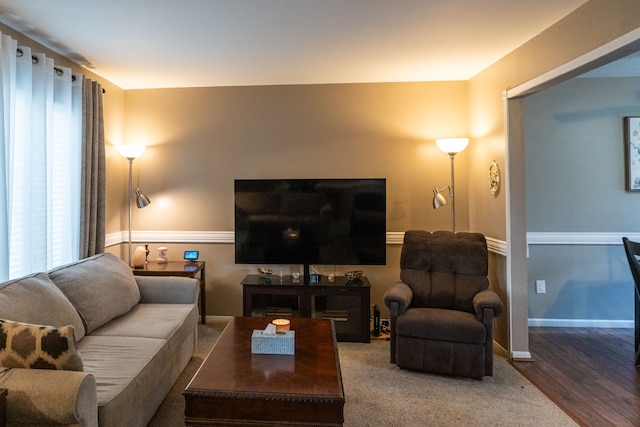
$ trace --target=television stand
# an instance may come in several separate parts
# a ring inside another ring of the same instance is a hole
[[[292,276],[273,276],[269,279],[264,279],[256,275],[248,275],[242,280],[243,290],[243,317],[267,317],[271,318],[292,317],[321,318],[334,320],[337,341],[370,342],[370,290],[371,286],[367,278],[363,277],[356,281],[348,282],[344,276],[335,277],[333,282],[328,281],[324,275],[320,282],[305,284],[301,282],[293,282]]]

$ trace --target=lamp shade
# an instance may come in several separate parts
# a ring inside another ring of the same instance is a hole
[[[128,159],[134,159],[140,156],[144,151],[145,147],[141,145],[121,145],[117,147],[120,154],[124,157]]]
[[[447,138],[443,139],[437,139],[436,142],[437,145],[440,150],[448,154],[454,154],[458,153],[463,150],[467,146],[469,139],[467,138]]]
[[[136,198],[136,204],[138,208],[143,208],[149,205],[151,202],[149,198],[143,194],[142,194],[140,189],[139,188],[135,188],[134,190]]]
[[[433,205],[434,209],[436,209],[448,203],[447,199],[441,194],[437,188],[434,188],[433,193],[434,191]]]

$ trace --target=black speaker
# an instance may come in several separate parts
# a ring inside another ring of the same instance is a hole
[[[373,337],[377,337],[381,335],[380,322],[380,310],[378,306],[374,304],[373,328]]]

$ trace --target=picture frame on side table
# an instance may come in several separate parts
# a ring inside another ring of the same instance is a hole
[[[640,192],[640,116],[629,116],[624,118],[624,145],[625,159],[625,190],[628,192]]]

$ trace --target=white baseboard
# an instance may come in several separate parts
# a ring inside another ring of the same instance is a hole
[[[618,320],[596,319],[550,319],[528,318],[528,327],[575,327],[604,328],[634,328],[635,324],[634,320]]]
[[[511,358],[515,360],[531,360],[532,358],[531,354],[530,352],[520,351],[512,351],[511,354]]]

